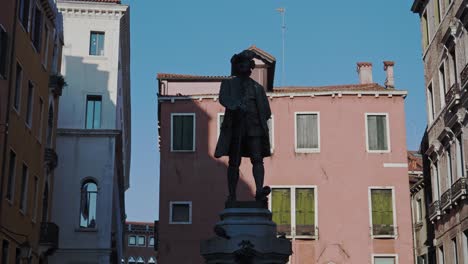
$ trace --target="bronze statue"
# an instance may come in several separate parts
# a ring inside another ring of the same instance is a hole
[[[245,50],[243,52],[234,55],[231,59],[233,77],[222,81],[220,89],[219,98],[220,103],[226,108],[223,122],[214,157],[229,156],[229,164],[227,173],[228,179],[228,188],[229,192],[228,201],[236,201],[236,190],[239,177],[239,168],[242,157],[249,157],[253,167],[252,169],[256,187],[256,192],[255,199],[259,201],[265,201],[267,196],[270,192],[269,186],[263,187],[264,179],[264,171],[263,158],[271,155],[270,149],[269,130],[267,123],[271,116],[271,112],[268,100],[264,88],[250,77],[255,64],[253,60],[256,55],[253,51]]]

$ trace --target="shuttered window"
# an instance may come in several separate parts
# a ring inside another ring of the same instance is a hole
[[[367,135],[368,147],[369,151],[389,151],[388,145],[387,122],[387,115],[367,115]]]
[[[173,114],[171,123],[172,133],[172,138],[171,143],[172,141],[171,151],[195,151],[195,114]]]
[[[277,225],[277,232],[280,234],[291,235],[291,198],[290,189],[272,189],[272,208],[273,220]]]
[[[374,257],[374,264],[396,264],[395,259],[395,257]]]
[[[393,204],[392,193],[392,189],[371,189],[372,224],[372,234],[375,236],[391,236],[395,235],[394,226]]]
[[[305,235],[310,236],[314,235],[315,225],[315,205],[314,207],[315,202],[314,189],[308,188],[302,189],[296,189],[296,235],[301,236]]]
[[[300,152],[304,150],[306,151],[308,150],[317,151],[319,148],[319,134],[318,113],[296,113],[296,151]]]

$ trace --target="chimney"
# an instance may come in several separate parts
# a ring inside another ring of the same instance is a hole
[[[366,84],[373,83],[372,74],[372,63],[368,62],[358,62],[357,65],[357,71],[359,76],[360,84]]]
[[[394,89],[395,88],[394,75],[394,64],[396,64],[392,61],[384,61],[384,69],[386,72],[386,79],[385,84],[386,88],[390,89]]]

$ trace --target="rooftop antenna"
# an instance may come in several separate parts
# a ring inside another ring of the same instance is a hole
[[[281,25],[282,31],[282,72],[281,83],[283,87],[285,83],[285,33],[286,29],[285,20],[285,12],[286,12],[285,8],[277,8],[276,11],[278,11],[280,14],[282,18],[282,27]]]

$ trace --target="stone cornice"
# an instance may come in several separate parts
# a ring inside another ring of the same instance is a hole
[[[121,134],[121,130],[109,129],[57,129],[57,135],[62,136],[74,136],[81,137],[79,136],[86,137],[115,137]]]
[[[59,2],[57,5],[60,12],[65,16],[93,16],[112,17],[120,19],[121,16],[125,15],[128,9],[128,5],[101,4],[81,2]]]

